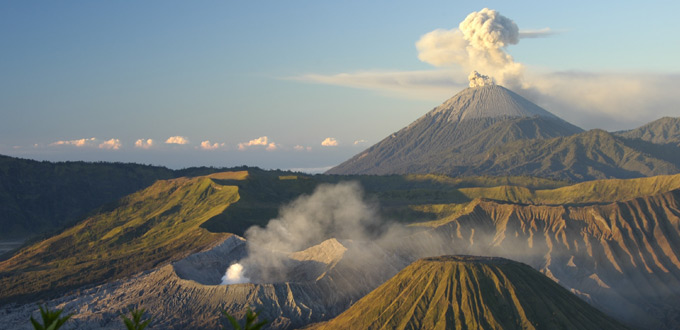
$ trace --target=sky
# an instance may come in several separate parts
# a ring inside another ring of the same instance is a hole
[[[40,160],[122,161],[181,168],[191,166],[259,166],[263,168],[319,171],[334,166],[405,126],[468,86],[469,70],[477,70],[583,129],[601,128],[611,131],[633,128],[664,116],[680,116],[680,23],[678,2],[662,1],[604,3],[589,1],[554,2],[522,1],[471,2],[441,1],[85,1],[0,1],[0,154]],[[486,7],[517,25],[519,35],[475,52],[446,48],[475,45],[459,25],[472,13],[479,14]],[[502,62],[479,62],[494,52],[501,52]]]

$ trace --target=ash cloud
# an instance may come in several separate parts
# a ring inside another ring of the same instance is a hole
[[[457,29],[448,30],[440,29],[428,33],[422,36],[415,45],[419,53],[418,57],[422,61],[439,67],[457,65],[468,71],[479,70],[488,73],[502,84],[511,88],[521,87],[522,76],[524,71],[524,66],[520,63],[515,62],[513,58],[506,50],[507,46],[518,44],[520,39],[520,30],[515,22],[494,10],[485,8],[477,12],[472,12],[460,23]],[[531,37],[537,34],[532,32]]]
[[[468,77],[470,84],[469,82],[469,87],[478,87],[490,85],[494,85],[495,84],[493,78],[490,77],[486,75],[481,74],[477,71],[473,71]]]

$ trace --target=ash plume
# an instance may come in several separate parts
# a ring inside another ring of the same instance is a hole
[[[480,70],[488,73],[502,84],[512,88],[521,86],[522,76],[524,69],[523,65],[514,61],[513,57],[507,53],[506,48],[519,42],[520,38],[520,32],[516,23],[494,10],[485,8],[477,12],[472,12],[460,23],[457,29],[448,30],[440,29],[428,33],[422,36],[416,44],[420,60],[435,66],[446,66],[457,65],[468,71]]]
[[[490,85],[494,85],[495,84],[492,78],[486,75],[481,74],[476,71],[472,71],[468,77],[469,81],[469,87],[478,87]]]

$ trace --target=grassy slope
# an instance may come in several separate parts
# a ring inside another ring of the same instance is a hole
[[[623,329],[622,325],[592,307],[537,271],[526,265],[499,258],[454,257],[423,258],[409,266],[331,321],[308,327],[310,329],[479,329]]]
[[[0,155],[0,229],[0,238],[27,237],[58,228],[67,223],[81,217],[104,204],[112,202],[126,195],[148,186],[158,179],[168,179],[176,176],[168,168],[134,164],[111,163],[61,162],[41,162],[4,156]]]
[[[10,301],[25,298],[35,298],[48,291],[53,293],[88,284],[97,283],[133,274],[164,262],[174,260],[207,247],[225,238],[228,234],[211,233],[200,227],[202,223],[221,213],[230,205],[239,200],[238,187],[226,183],[245,179],[247,172],[237,172],[226,174],[159,181],[146,189],[123,198],[115,208],[92,216],[59,234],[25,248],[11,258],[0,263],[0,300]]]

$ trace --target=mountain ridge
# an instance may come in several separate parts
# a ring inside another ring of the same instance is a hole
[[[629,178],[680,173],[680,118],[663,118],[633,130],[611,133],[598,129],[584,131],[541,108],[515,93],[500,86],[485,86],[465,89],[407,126],[326,172],[328,174],[370,174],[374,175],[435,173],[453,176],[504,175],[527,175],[561,180],[580,181],[614,178]]]
[[[624,326],[592,307],[532,268],[521,263],[498,257],[442,256],[419,259],[410,265],[379,287],[364,297],[347,310],[332,320],[304,328],[308,330],[339,329],[456,329],[473,328],[498,329],[624,329]]]

